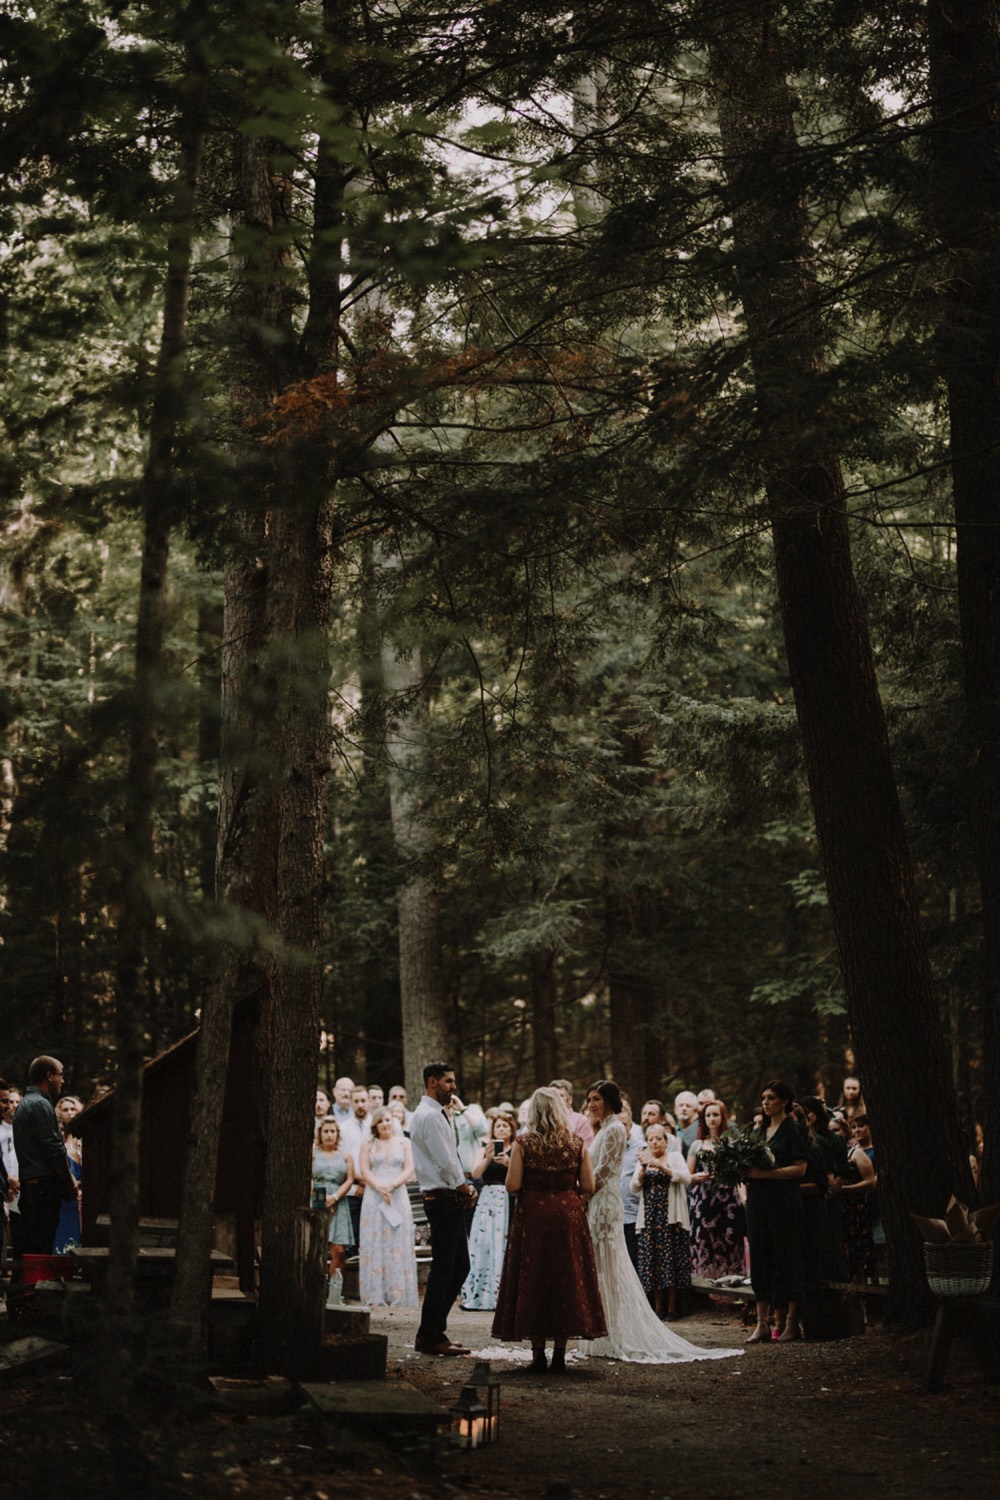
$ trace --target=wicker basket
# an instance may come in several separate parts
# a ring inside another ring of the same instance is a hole
[[[973,1297],[988,1291],[992,1275],[994,1246],[992,1242],[967,1244],[933,1244],[925,1242],[923,1247],[925,1271],[930,1290],[938,1297]]]

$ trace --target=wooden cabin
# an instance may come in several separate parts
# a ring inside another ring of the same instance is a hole
[[[254,1290],[255,1223],[259,1216],[263,1162],[256,1108],[255,1068],[253,1055],[254,1023],[252,1008],[244,1008],[234,1019],[220,1136],[215,1198],[216,1247],[233,1255],[242,1289],[249,1294]],[[190,1109],[195,1087],[195,1062],[198,1034],[196,1030],[145,1064],[141,1122],[140,1163],[140,1217],[148,1221],[176,1221],[180,1214],[189,1131]],[[83,1142],[82,1244],[93,1247],[106,1241],[111,1199],[111,1151],[115,1092],[112,1088],[75,1117],[70,1128]]]

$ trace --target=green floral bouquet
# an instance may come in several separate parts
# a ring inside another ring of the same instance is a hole
[[[744,1127],[720,1138],[712,1150],[704,1153],[703,1159],[710,1178],[721,1186],[735,1186],[747,1181],[753,1168],[769,1169],[775,1167],[775,1159],[770,1149],[752,1127]]]

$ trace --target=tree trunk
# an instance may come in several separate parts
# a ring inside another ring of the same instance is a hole
[[[983,1111],[984,1149],[981,1190],[987,1203],[1000,1197],[1000,513],[996,475],[1000,425],[1000,385],[997,378],[1000,322],[1000,4],[954,6],[931,0],[926,11],[934,127],[930,136],[934,163],[931,179],[932,206],[940,239],[948,251],[945,315],[938,346],[940,368],[948,389],[953,497],[957,530],[957,574],[968,740],[968,789],[982,903]]]
[[[260,1017],[259,1034],[267,1058],[269,1103],[263,1199],[258,1353],[264,1367],[294,1375],[309,1360],[318,1335],[310,1302],[299,1295],[305,1274],[300,1237],[288,1234],[288,1225],[309,1200],[313,1114],[319,1055],[320,1008],[323,974],[325,788],[330,748],[328,631],[333,575],[331,526],[332,504],[321,455],[298,455],[297,474],[318,474],[320,492],[275,510],[272,533],[268,631],[272,670],[276,673],[274,734],[278,761],[277,952],[271,1003]]]
[[[177,453],[186,406],[185,359],[188,296],[194,229],[194,210],[201,164],[204,91],[198,90],[193,99],[182,138],[168,245],[162,334],[155,377],[147,459],[143,483],[143,540],[125,819],[121,861],[121,893],[116,981],[115,1034],[116,1061],[112,1156],[110,1255],[107,1283],[108,1341],[117,1353],[101,1362],[113,1382],[112,1401],[128,1396],[139,1219],[139,1154],[145,1033],[147,942],[153,918],[154,855],[153,828],[160,730],[164,720],[166,684],[163,651],[166,622],[170,532],[177,507]]]
[[[433,836],[422,811],[420,779],[424,764],[429,709],[421,662],[417,652],[407,661],[398,659],[387,644],[382,653],[387,690],[407,697],[392,710],[386,736],[392,823],[399,871],[398,916],[404,1083],[411,1102],[423,1094],[423,1066],[430,1061],[450,1061],[441,952],[439,894],[428,867],[434,847]]]
[[[221,653],[224,631],[224,611],[221,601],[214,599],[198,602],[198,674],[199,696],[198,721],[198,761],[206,787],[218,778],[220,730],[221,678]],[[199,881],[202,901],[209,904],[214,898],[216,886],[216,860],[218,837],[218,816],[206,805],[208,798],[203,795],[198,819]]]
[[[532,955],[529,967],[529,999],[534,1051],[534,1075],[536,1087],[547,1086],[558,1073],[558,1053],[556,1019],[557,1001],[557,987],[555,969],[555,956],[551,949]]]
[[[221,670],[218,831],[216,885],[220,927],[217,963],[202,1009],[177,1252],[177,1275],[171,1301],[171,1317],[192,1349],[199,1347],[207,1310],[205,1267],[211,1251],[219,1140],[234,1013],[239,1005],[259,1013],[266,1008],[272,981],[272,936],[277,916],[277,857],[278,823],[274,767],[270,755],[273,732],[272,707],[267,700],[266,611],[268,584],[268,517],[263,506],[238,503],[230,514],[223,574],[224,618]],[[270,243],[278,208],[264,143],[258,137],[241,143],[238,226],[255,232],[247,260],[234,263],[234,299],[242,337],[234,352],[238,406],[250,416],[277,392],[277,362],[259,330],[276,327],[282,344],[282,302],[275,292],[283,264]],[[245,1081],[258,1100],[260,1138],[247,1143],[247,1150],[256,1154],[265,1136],[267,1098],[258,1078]],[[239,452],[248,491],[261,482],[250,449]],[[241,1282],[248,1291],[249,1267],[240,1265]]]
[[[374,545],[368,538],[363,544],[357,646],[361,698],[360,727],[363,761],[356,806],[365,853],[364,866],[358,873],[368,903],[386,913],[395,905],[394,884],[395,859],[386,749],[386,696],[382,657],[381,621],[378,608]],[[367,1050],[367,1078],[382,1078],[386,1088],[403,1079],[402,1020],[397,966],[388,963],[381,945],[367,956],[361,971],[360,1009]]]
[[[880,1185],[892,1267],[894,1308],[900,1315],[916,1314],[923,1300],[923,1274],[909,1210],[940,1214],[952,1191],[968,1192],[971,1187],[938,1009],[934,996],[867,628],[854,579],[842,478],[837,457],[824,443],[817,385],[824,359],[801,184],[802,170],[772,4],[739,6],[712,42],[721,135],[732,199],[734,245],[758,401],[762,465],[770,512],[785,645],[853,1032],[880,1153]],[[915,1078],[936,1109],[931,1149],[914,1154],[908,1124]]]
[[[306,1237],[288,1232],[309,1196],[311,1126],[318,1065],[324,907],[324,789],[329,766],[328,633],[332,588],[332,483],[326,454],[279,444],[245,450],[243,483],[264,501],[236,508],[227,563],[220,799],[219,886],[228,939],[203,1022],[192,1154],[186,1209],[190,1211],[188,1285],[176,1289],[174,1313],[192,1333],[199,1327],[197,1269],[207,1258],[225,1077],[235,1004],[256,1003],[256,1091],[264,1153],[258,1355],[265,1368],[298,1374],[320,1336],[309,1280]],[[239,184],[241,242],[251,246],[247,260],[235,266],[235,299],[243,330],[236,374],[245,415],[260,412],[287,383],[335,368],[340,286],[331,268],[330,236],[342,190],[325,143],[321,145],[316,187],[309,317],[297,353],[285,290],[287,251],[275,231],[287,218],[287,187],[272,173],[269,141],[248,137],[241,142]]]

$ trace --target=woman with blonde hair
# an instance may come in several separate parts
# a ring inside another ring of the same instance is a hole
[[[372,1113],[369,1132],[361,1147],[359,1169],[366,1186],[361,1208],[359,1258],[359,1282],[362,1302],[372,1305],[418,1307],[418,1298],[413,1220],[406,1184],[414,1175],[410,1141],[396,1134],[394,1118],[388,1107],[382,1105]]]
[[[348,1204],[346,1199],[355,1181],[355,1167],[351,1156],[342,1149],[340,1126],[334,1117],[318,1120],[315,1128],[313,1158],[313,1206],[331,1212],[328,1234],[329,1254],[329,1301],[340,1302],[342,1293],[343,1271],[347,1246],[353,1243],[353,1232]]]
[[[551,1373],[560,1375],[565,1369],[565,1347],[569,1337],[598,1338],[606,1331],[583,1195],[592,1193],[595,1185],[587,1147],[572,1131],[562,1096],[554,1088],[540,1088],[530,1098],[525,1132],[511,1147],[505,1188],[516,1200],[509,1233],[492,1332],[501,1339],[532,1341],[532,1370],[542,1374],[549,1367],[545,1342],[552,1339]]]

